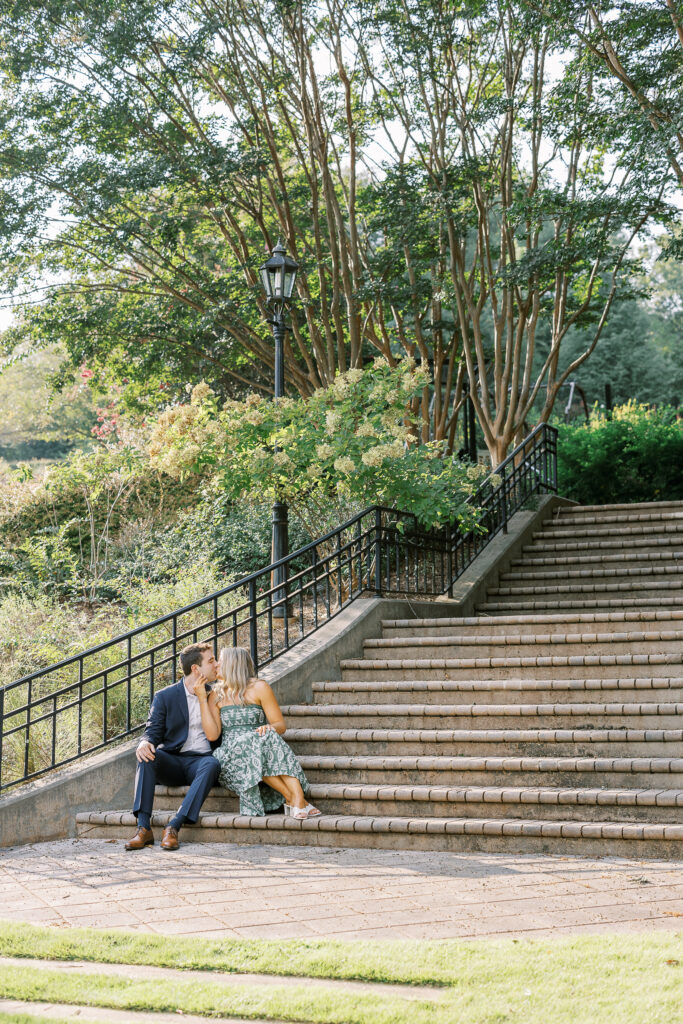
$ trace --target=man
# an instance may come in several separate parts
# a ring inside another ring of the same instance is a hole
[[[189,790],[178,811],[163,832],[161,849],[176,850],[179,846],[178,834],[183,824],[196,822],[203,802],[217,780],[220,768],[218,761],[212,755],[212,749],[220,744],[221,733],[208,708],[209,683],[216,681],[218,665],[211,644],[196,643],[184,648],[179,655],[184,678],[177,683],[160,690],[154,697],[145,731],[136,751],[138,765],[136,773],[134,805],[133,811],[137,819],[136,835],[124,845],[127,850],[138,850],[154,843],[151,821],[155,785],[159,783],[170,786],[189,785]]]

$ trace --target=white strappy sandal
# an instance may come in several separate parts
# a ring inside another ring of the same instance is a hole
[[[309,803],[307,803],[303,808],[297,808],[291,805],[285,804],[285,815],[298,820],[302,820],[311,817],[321,816],[321,811]]]

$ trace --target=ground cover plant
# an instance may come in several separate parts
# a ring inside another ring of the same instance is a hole
[[[10,922],[0,928],[0,955],[27,959],[25,968],[21,963],[3,968],[0,996],[125,1008],[245,1017],[264,1016],[283,1020],[354,1024],[423,1024],[450,1024],[475,1021],[479,1024],[569,1024],[579,1020],[584,1024],[672,1024],[679,1019],[683,964],[683,934],[610,935],[541,940],[433,941],[249,940],[177,938],[88,929],[53,929]],[[192,983],[193,970],[274,975],[302,979],[302,985],[267,985]],[[107,977],[106,963],[146,964],[183,970],[172,983]],[[377,983],[367,995],[325,988],[325,979],[343,979]],[[58,972],[58,962],[79,960],[102,965],[102,971],[86,977]],[[434,986],[433,998],[421,991],[403,996],[381,985]],[[34,970],[29,963],[33,957],[55,961],[55,970]]]

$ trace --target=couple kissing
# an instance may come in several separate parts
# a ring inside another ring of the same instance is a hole
[[[211,643],[195,643],[184,648],[179,657],[183,678],[155,694],[144,733],[136,751],[137,764],[133,812],[137,819],[137,832],[125,845],[126,850],[138,850],[155,843],[151,825],[155,785],[189,786],[183,802],[164,830],[160,846],[165,850],[178,850],[180,828],[197,822],[202,804],[216,782],[239,795],[241,815],[260,816],[284,806],[285,813],[299,819],[320,815],[320,811],[307,802],[308,782],[295,755],[282,737],[286,728],[279,704],[269,684],[257,678],[252,658],[244,648],[223,648],[217,661]]]

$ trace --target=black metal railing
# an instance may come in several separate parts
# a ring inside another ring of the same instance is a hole
[[[185,607],[0,688],[0,791],[108,746],[138,730],[144,722],[153,693],[175,680],[178,652],[189,643],[200,641],[248,647],[257,666],[262,666],[296,645],[362,595],[402,594],[432,596],[451,592],[456,580],[497,533],[507,529],[508,520],[536,493],[557,490],[555,429],[542,423],[515,449],[469,500],[479,510],[476,528],[462,535],[455,523],[439,530],[422,529],[413,515],[377,505],[358,514],[333,531],[267,567]],[[274,579],[274,568],[285,567],[285,584]]]

